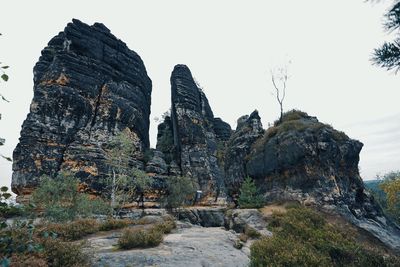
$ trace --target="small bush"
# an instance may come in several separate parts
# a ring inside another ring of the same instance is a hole
[[[23,208],[9,203],[9,199],[10,199],[12,195],[8,192],[9,188],[7,186],[4,186],[0,187],[0,218],[4,218],[5,219],[10,218],[15,216],[19,216],[24,214],[24,210]]]
[[[85,236],[92,234],[99,231],[101,224],[97,220],[93,219],[80,219],[75,221],[67,223],[61,224],[56,223],[52,223],[45,225],[40,228],[39,232],[42,236],[46,235],[50,233],[55,233],[57,236],[66,241],[71,241],[80,239]]]
[[[57,266],[89,266],[88,255],[82,251],[84,244],[82,243],[78,244],[74,243],[63,242],[54,235],[46,233],[38,234],[32,222],[25,222],[17,221],[12,226],[0,231],[0,263],[3,266]]]
[[[277,120],[274,122],[274,126],[277,126],[285,122],[293,121],[302,119],[303,118],[307,118],[308,116],[308,114],[302,111],[293,109],[294,110],[289,111],[284,113],[281,120]]]
[[[166,221],[162,223],[157,223],[154,227],[154,229],[158,230],[165,234],[167,234],[171,232],[172,230],[176,228],[176,224],[175,221]]]
[[[255,238],[253,239],[261,237],[261,234],[255,229],[247,225],[246,225],[245,229],[245,233],[244,234],[250,238]]]
[[[163,222],[163,219],[161,217],[157,216],[149,215],[147,215],[137,220],[137,224],[144,225],[150,224],[154,224]]]
[[[38,267],[47,267],[48,265],[47,260],[36,255],[28,254],[13,254],[10,259],[10,267],[33,267],[31,266]],[[4,266],[8,266],[6,265],[1,265]]]
[[[243,183],[240,189],[240,193],[238,201],[240,209],[241,208],[259,208],[263,206],[264,205],[264,201],[263,197],[259,194],[256,186],[253,180],[249,177],[247,177]]]
[[[123,228],[128,226],[134,223],[132,220],[126,219],[118,219],[110,218],[100,224],[99,229],[101,231],[109,231],[111,230]]]
[[[118,246],[122,249],[142,248],[153,247],[158,245],[162,242],[163,238],[163,233],[159,230],[151,228],[150,229],[138,228],[131,229],[126,229],[122,234],[118,241]]]
[[[193,183],[191,179],[187,177],[171,176],[173,177],[168,177],[167,182],[167,191],[165,195],[162,200],[164,206],[168,209],[175,209],[180,207],[192,201],[195,193],[195,189]]]
[[[41,177],[41,181],[39,187],[34,192],[32,198],[34,204],[39,208],[44,210],[44,214],[47,219],[51,221],[58,222],[72,221],[73,220],[80,217],[86,217],[98,214],[106,214],[109,210],[109,205],[100,199],[91,200],[88,195],[78,192],[79,181],[74,177],[72,173],[62,172],[55,179],[45,176]]]
[[[326,222],[323,216],[310,209],[302,207],[293,207],[287,209],[287,213],[274,213],[269,226],[273,233],[273,237],[255,241],[251,247],[251,266],[395,266],[400,263],[399,259],[395,257],[387,257],[376,251],[365,248],[352,239],[341,230]]]
[[[247,243],[247,241],[249,237],[249,235],[248,237],[245,233],[241,233],[239,236],[239,240],[245,243],[246,241]]]
[[[57,239],[47,238],[43,243],[45,250],[44,254],[50,266],[58,267],[73,266],[90,266],[89,258],[87,254],[83,253],[82,251],[86,243],[75,243],[61,242]]]

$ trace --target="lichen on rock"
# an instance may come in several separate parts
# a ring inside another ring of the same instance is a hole
[[[136,147],[136,155],[133,155],[140,167],[140,156],[149,146],[149,121],[152,84],[140,57],[123,42],[117,39],[103,24],[97,23],[91,26],[74,19],[63,31],[51,39],[34,68],[34,94],[30,111],[22,127],[20,140],[13,154],[13,169],[12,188],[19,196],[27,192],[24,188],[36,187],[40,175],[54,176],[61,170],[71,170],[94,191],[101,191],[104,176],[108,173],[103,147],[115,134],[126,128],[131,132],[131,138]]]

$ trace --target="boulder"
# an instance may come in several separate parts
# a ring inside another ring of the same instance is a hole
[[[225,208],[218,208],[206,207],[204,208],[198,207],[196,208],[189,208],[183,209],[179,211],[179,220],[190,222],[191,224],[198,225],[205,227],[220,227],[225,225],[224,215],[226,210]]]
[[[227,210],[225,217],[225,226],[227,229],[231,229],[238,233],[242,233],[246,232],[246,229],[249,228],[253,229],[260,233],[263,236],[272,236],[272,233],[266,229],[267,223],[262,213],[256,209],[236,209],[232,210]]]

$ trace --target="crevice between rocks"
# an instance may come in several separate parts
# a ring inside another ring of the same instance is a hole
[[[96,118],[98,113],[98,111],[100,104],[101,99],[104,89],[106,83],[104,81],[99,88],[96,102],[94,112],[94,114],[91,121],[89,131],[89,140],[91,139],[91,135],[92,129],[94,126],[96,122]]]

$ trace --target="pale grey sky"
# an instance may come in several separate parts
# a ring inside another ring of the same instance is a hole
[[[29,1],[2,1],[0,15],[0,31],[3,35],[0,39],[0,60],[11,66],[8,72],[10,76],[9,82],[0,84],[0,91],[9,98],[11,103],[0,102],[0,111],[3,115],[0,125],[0,136],[7,139],[5,146],[0,148],[1,153],[10,156],[18,141],[21,124],[26,117],[33,94],[32,69],[48,41],[75,17],[86,23],[102,22],[119,38],[140,55],[153,82],[151,125],[151,144],[155,146],[157,124],[153,121],[170,107],[170,90],[169,77],[174,65],[180,63],[187,64],[195,77],[204,88],[216,116],[220,116],[234,127],[237,118],[258,108],[265,127],[276,119],[279,113],[278,105],[271,93],[273,89],[268,70],[290,58],[292,62],[285,109],[298,108],[318,117],[322,122],[329,123],[365,144],[361,154],[360,168],[363,179],[372,179],[376,174],[400,168],[400,100],[399,76],[371,65],[369,60],[373,49],[389,38],[382,28],[382,17],[391,1],[374,5],[366,3],[362,0],[303,0],[247,1],[221,0],[115,1],[83,0],[55,1]],[[11,164],[0,160],[0,184],[10,184]]]

